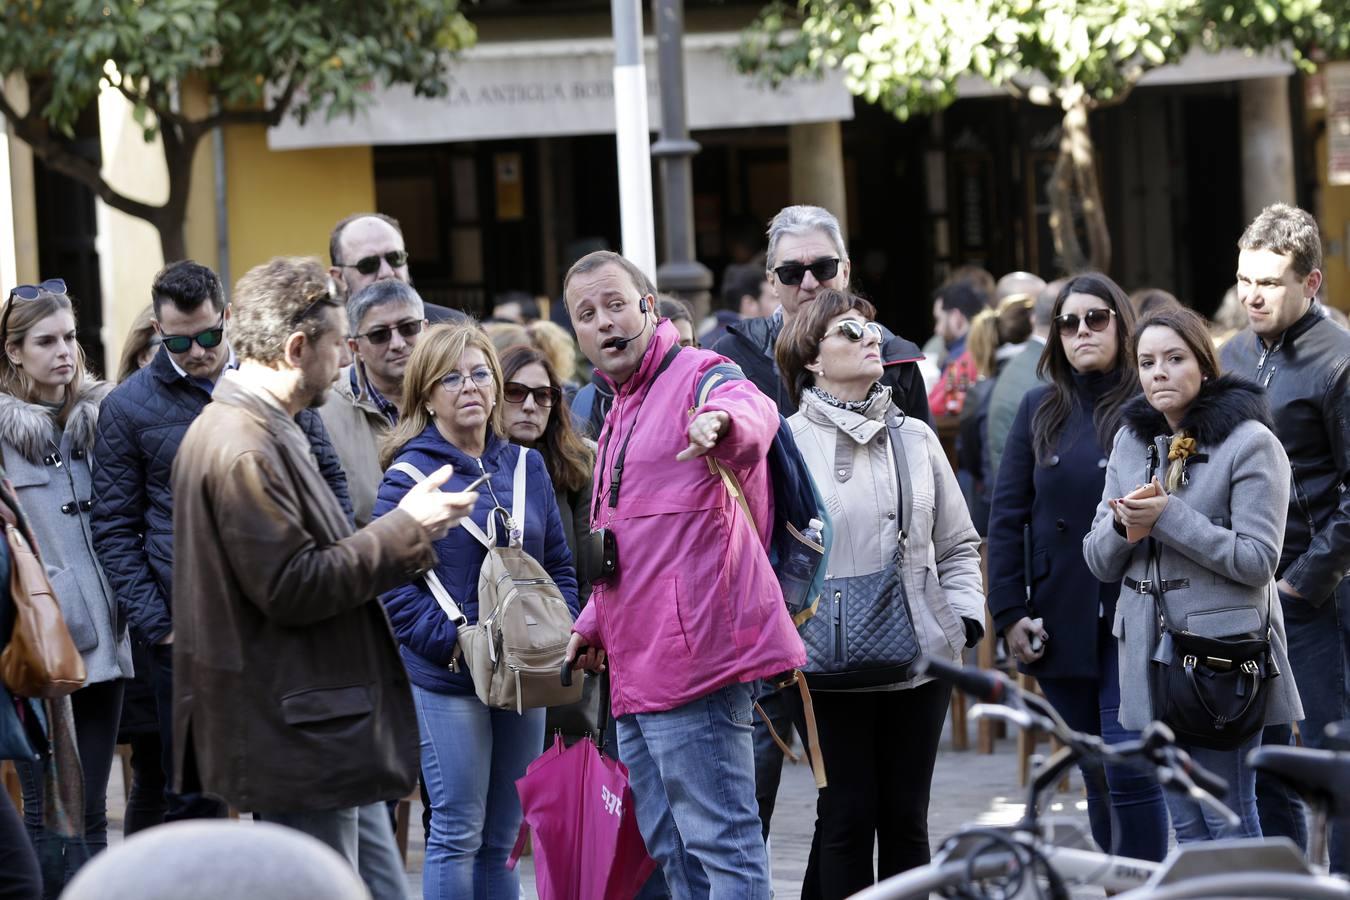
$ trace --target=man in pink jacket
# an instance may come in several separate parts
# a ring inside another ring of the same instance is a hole
[[[745,379],[715,386],[702,408],[694,409],[699,376],[726,359],[709,351],[679,348],[675,327],[658,317],[653,286],[638,268],[618,254],[601,250],[579,260],[566,275],[563,294],[582,350],[614,389],[615,399],[599,438],[591,528],[609,532],[613,572],[595,583],[591,599],[575,625],[569,656],[593,672],[609,665],[620,756],[629,768],[638,822],[650,853],[661,865],[672,895],[681,898],[768,898],[770,881],[756,804],[752,730],[754,683],[801,665],[806,657],[765,552],[774,515],[766,456],[779,424],[776,405]],[[742,484],[755,521],[748,521],[711,464],[714,459],[733,469]]]

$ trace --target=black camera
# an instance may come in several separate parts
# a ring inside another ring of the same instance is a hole
[[[618,569],[618,560],[617,541],[613,532],[603,527],[593,532],[585,545],[588,565],[592,581],[602,583],[614,577]]]

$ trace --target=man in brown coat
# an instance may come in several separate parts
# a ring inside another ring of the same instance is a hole
[[[417,577],[434,563],[432,543],[471,510],[477,495],[441,493],[448,467],[409,493],[397,510],[355,533],[313,460],[294,415],[321,402],[335,379],[348,323],[330,277],[317,259],[279,258],[248,272],[236,285],[231,338],[241,367],[222,376],[211,403],[188,430],[174,464],[174,725],[178,789],[207,791],[258,817],[297,828],[321,839],[356,864],[358,807],[406,795],[416,780],[418,753],[417,723],[406,676],[377,594]]]

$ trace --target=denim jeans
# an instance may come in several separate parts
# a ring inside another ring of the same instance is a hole
[[[767,723],[756,713],[754,717],[753,732],[756,787],[756,796],[763,837],[767,842],[781,778],[784,754],[772,737]],[[794,719],[792,699],[796,689],[776,689],[762,681],[758,702],[780,737],[786,742],[791,742]]]
[[[1262,838],[1261,825],[1257,811],[1255,791],[1256,782],[1255,771],[1247,764],[1247,754],[1261,744],[1261,734],[1257,733],[1236,750],[1222,751],[1191,747],[1184,748],[1197,763],[1228,782],[1228,794],[1220,799],[1242,819],[1238,825],[1231,825],[1214,811],[1179,791],[1168,791],[1166,798],[1178,843],[1234,838]]]
[[[386,804],[378,802],[358,808],[358,843],[357,850],[358,872],[374,900],[408,900],[409,895],[404,866],[398,852],[396,840]]]
[[[1127,767],[1098,765],[1083,764],[1081,768],[1086,788],[1089,817],[1093,838],[1103,850],[1134,858],[1161,861],[1167,853],[1168,821],[1162,790],[1153,776]],[[1138,733],[1124,730],[1119,723],[1120,690],[1118,670],[1118,643],[1110,631],[1110,620],[1099,619],[1098,647],[1099,677],[1095,679],[1044,678],[1039,681],[1042,692],[1072,729],[1102,736],[1108,743],[1118,743],[1138,738]]]
[[[341,855],[356,870],[358,862],[358,808],[352,807],[333,810],[302,810],[290,812],[253,813],[254,819],[280,825],[306,834],[320,841]]]
[[[1322,746],[1324,729],[1328,724],[1350,718],[1350,698],[1347,694],[1346,679],[1350,673],[1350,641],[1346,638],[1350,624],[1350,578],[1341,583],[1332,598],[1318,608],[1300,599],[1281,595],[1290,663],[1306,715],[1298,725],[1304,746],[1316,748]],[[1256,792],[1262,830],[1265,836],[1287,836],[1306,851],[1308,831],[1304,805],[1296,793],[1269,776],[1257,775]],[[1332,821],[1329,836],[1329,857],[1331,872],[1350,873],[1350,822]],[[1261,742],[1268,745],[1286,745],[1292,742],[1292,728],[1287,725],[1268,726]]]
[[[21,761],[16,764],[24,801],[24,820],[41,863],[45,897],[55,898],[83,864],[108,846],[106,794],[114,753],[124,685],[121,678],[82,687],[70,696],[84,785],[83,838],[64,838],[48,832],[44,825],[45,799],[44,764]]]
[[[629,769],[638,824],[648,850],[661,867],[672,896],[684,900],[766,900],[771,895],[768,867],[756,801],[752,718],[755,686],[751,684],[731,684],[672,710],[624,715],[618,720],[619,755]]]
[[[516,840],[522,816],[515,781],[522,777],[543,746],[545,713],[543,709],[526,710],[524,714],[488,708],[476,696],[439,693],[412,686],[418,714],[422,771],[432,808],[431,829],[423,872],[423,896],[428,900],[515,900],[520,894],[518,871],[506,868],[506,861]]]

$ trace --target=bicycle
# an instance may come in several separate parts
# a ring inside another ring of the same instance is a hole
[[[855,895],[853,900],[902,900],[937,896],[975,900],[1069,900],[1071,887],[1095,885],[1117,893],[1118,900],[1185,900],[1222,897],[1272,897],[1305,900],[1350,900],[1350,882],[1319,872],[1309,865],[1293,842],[1285,838],[1237,839],[1179,845],[1162,863],[1098,852],[1076,821],[1068,825],[1040,814],[1042,795],[1082,760],[1138,767],[1154,772],[1165,789],[1181,790],[1236,824],[1237,816],[1218,799],[1228,790],[1226,782],[1193,761],[1164,723],[1153,722],[1137,740],[1111,745],[1096,736],[1071,730],[1046,699],[1022,691],[1004,675],[927,658],[921,668],[979,700],[969,715],[997,717],[1019,728],[1057,737],[1063,746],[1038,766],[1028,787],[1025,814],[1010,827],[965,827],[944,842],[928,865],[895,876]],[[1282,779],[1303,794],[1314,810],[1313,852],[1324,843],[1326,815],[1350,812],[1350,754],[1265,746],[1252,752],[1251,765]]]

